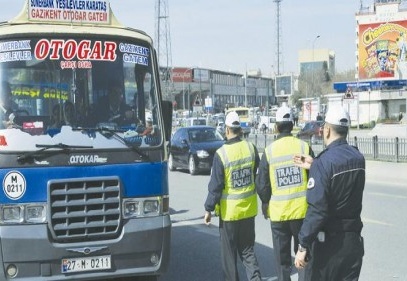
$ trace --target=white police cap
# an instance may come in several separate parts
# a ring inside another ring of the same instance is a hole
[[[286,106],[279,107],[276,113],[276,122],[292,122],[292,115],[291,110],[290,108]]]
[[[232,128],[239,128],[240,126],[240,119],[238,115],[235,111],[232,111],[227,114],[225,121],[225,125]]]
[[[325,122],[334,125],[342,126],[347,127],[350,125],[350,118],[348,112],[341,106],[330,106],[328,109],[325,119]]]

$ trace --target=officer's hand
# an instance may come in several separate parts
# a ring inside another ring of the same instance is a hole
[[[265,219],[268,219],[269,218],[268,209],[269,206],[268,203],[263,203],[262,206],[262,212]]]
[[[209,226],[211,222],[211,212],[206,211],[204,217],[204,223]]]
[[[313,159],[310,155],[300,154],[296,154],[298,155],[294,155],[293,160],[296,165],[301,168],[308,169],[310,169],[311,165],[313,161]]]
[[[307,251],[302,251],[304,252],[297,251],[295,259],[295,265],[297,269],[303,269],[307,264],[306,257]]]

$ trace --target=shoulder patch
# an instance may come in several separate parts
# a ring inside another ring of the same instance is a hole
[[[308,189],[310,189],[314,188],[315,184],[315,180],[313,178],[309,178],[307,186]]]

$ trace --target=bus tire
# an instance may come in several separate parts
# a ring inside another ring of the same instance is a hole
[[[189,168],[189,172],[191,175],[195,175],[197,174],[197,170],[195,161],[193,155],[190,155],[189,159],[189,163],[188,168]]]

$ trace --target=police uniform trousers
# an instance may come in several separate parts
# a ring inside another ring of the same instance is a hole
[[[219,226],[221,245],[221,258],[225,281],[238,281],[239,279],[237,265],[237,256],[238,254],[246,270],[247,279],[251,281],[261,281],[261,276],[259,266],[254,252],[255,234],[255,217],[234,221],[224,221],[220,219]]]
[[[294,238],[294,256],[298,249],[299,240],[298,239],[298,235],[302,225],[303,219],[296,219],[298,220],[293,220],[278,222],[271,222],[271,226],[273,243],[273,247],[276,263],[277,276],[279,281],[291,281],[291,276],[293,264],[291,253],[292,242],[292,238]],[[298,275],[299,276],[298,281],[304,281],[304,270],[299,270]]]
[[[306,266],[310,268],[307,271],[307,281],[358,281],[362,265],[362,261],[364,254],[364,250],[363,237],[357,232],[339,232],[337,233],[325,233],[325,242],[315,241],[312,246],[310,263]]]

